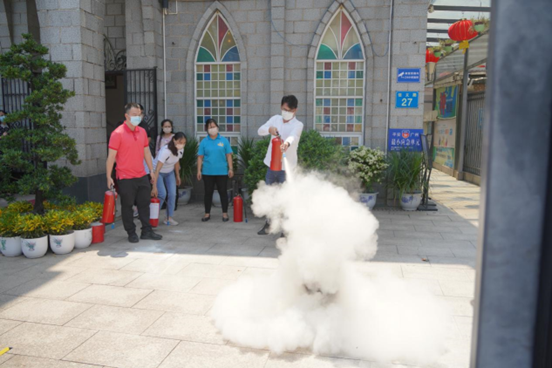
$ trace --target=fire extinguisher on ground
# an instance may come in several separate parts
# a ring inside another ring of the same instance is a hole
[[[117,193],[114,188],[114,186],[111,186],[111,189],[105,192],[103,209],[102,222],[105,224],[114,223],[116,207]]]
[[[244,207],[243,199],[239,193],[238,191],[238,193],[233,199],[234,222],[243,222],[243,205]]]
[[[157,197],[152,197],[150,203],[150,225],[153,227],[157,227],[159,222],[160,202],[160,201]]]
[[[282,171],[282,156],[283,154],[281,148],[282,143],[283,143],[281,138],[279,135],[272,139],[272,146],[271,159],[270,170],[275,171]]]

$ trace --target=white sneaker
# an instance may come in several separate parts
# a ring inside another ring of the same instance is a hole
[[[136,218],[140,215],[139,214],[137,207],[133,207],[134,209],[133,217]]]
[[[169,219],[166,219],[165,224],[166,222],[166,225],[170,226],[174,226],[178,225],[178,221],[177,223],[174,219],[171,218],[167,218]]]

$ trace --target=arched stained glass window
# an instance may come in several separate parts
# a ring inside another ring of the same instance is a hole
[[[212,118],[216,120],[222,132],[239,135],[241,128],[241,80],[240,57],[235,39],[225,19],[217,12],[212,18],[204,32],[197,52],[195,85],[196,95],[196,134],[205,135],[204,123],[207,119]]]
[[[324,33],[317,51],[315,67],[315,129],[328,136],[336,136],[338,142],[351,148],[358,147],[362,142],[362,135],[364,122],[365,58],[359,35],[350,17],[342,6],[331,20]]]

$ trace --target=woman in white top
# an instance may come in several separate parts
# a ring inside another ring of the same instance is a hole
[[[160,199],[162,205],[167,198],[167,217],[165,221],[165,225],[178,225],[178,223],[172,218],[175,206],[176,198],[176,186],[181,184],[180,173],[180,168],[179,161],[182,157],[187,138],[184,133],[180,132],[175,134],[173,138],[166,146],[162,147],[153,163],[154,175],[157,179],[157,188],[153,188],[152,194]]]
[[[159,136],[157,137],[155,151],[155,156],[157,156],[161,148],[169,144],[171,140],[174,136],[175,135],[173,132],[174,126],[173,128],[173,123],[170,119],[166,119],[161,122],[162,128],[162,130]]]

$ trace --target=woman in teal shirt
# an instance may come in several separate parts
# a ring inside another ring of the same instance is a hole
[[[200,182],[203,177],[205,192],[204,202],[205,208],[205,214],[201,221],[205,222],[210,220],[210,213],[215,184],[219,193],[221,200],[223,215],[222,221],[226,222],[229,220],[228,215],[228,200],[227,185],[228,177],[232,178],[234,174],[233,169],[232,150],[229,141],[219,134],[219,128],[217,122],[213,119],[208,119],[205,124],[205,128],[208,133],[207,137],[201,141],[198,152],[197,178]]]

